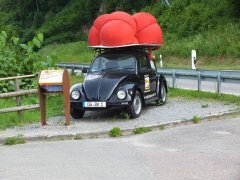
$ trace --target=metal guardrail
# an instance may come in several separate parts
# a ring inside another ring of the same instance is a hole
[[[77,63],[79,64],[73,63],[61,63],[57,64],[57,67],[69,69],[71,69],[71,72],[74,73],[76,69],[77,70],[82,70],[84,68],[89,68],[90,65],[88,64],[81,64]]]
[[[216,92],[221,95],[221,83],[224,82],[229,83],[240,84],[240,71],[222,71],[202,70],[181,69],[163,69],[158,68],[157,71],[158,74],[162,74],[166,76],[168,78],[172,78],[172,87],[175,88],[176,86],[176,79],[186,79],[197,80],[198,84],[198,91],[201,91],[201,82],[204,81],[213,81],[217,82],[217,87]],[[76,70],[81,70],[84,68],[88,68],[90,64],[76,64],[64,63],[60,63],[56,66],[64,68],[71,69],[74,74],[75,69]]]
[[[181,69],[158,69],[157,72],[163,74],[168,78],[172,78],[172,87],[175,88],[176,86],[176,80],[177,78],[182,79],[188,79],[197,80],[198,84],[198,91],[201,91],[201,82],[204,81],[213,81],[217,82],[217,88],[216,92],[219,94],[221,94],[221,84],[222,82],[231,83],[240,84],[240,71],[219,71],[201,70]]]

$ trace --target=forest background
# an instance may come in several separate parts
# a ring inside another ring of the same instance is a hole
[[[196,49],[199,62],[199,68],[240,69],[240,0],[140,0],[136,1],[120,0],[21,0],[0,0],[0,30],[4,30],[10,37],[19,37],[19,43],[26,43],[32,40],[35,35],[41,32],[44,36],[44,42],[40,43],[43,47],[41,50],[33,49],[39,52],[40,56],[39,60],[46,60],[49,55],[54,54],[59,62],[69,62],[86,63],[90,62],[94,54],[92,50],[86,49],[88,31],[96,17],[102,14],[117,11],[124,11],[132,14],[141,11],[149,12],[155,16],[163,31],[164,35],[164,44],[162,48],[155,53],[157,57],[162,54],[165,61],[165,67],[186,68],[190,67],[190,53],[192,49]]]

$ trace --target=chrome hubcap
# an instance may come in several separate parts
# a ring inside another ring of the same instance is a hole
[[[142,106],[141,101],[141,97],[140,99],[139,95],[136,95],[134,99],[133,106],[134,104],[134,110],[136,114],[139,114],[141,111]]]

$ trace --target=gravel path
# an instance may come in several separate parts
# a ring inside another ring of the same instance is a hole
[[[42,127],[40,123],[28,125],[24,125],[23,127],[17,127],[10,129],[8,129],[0,133],[0,138],[6,138],[4,137],[14,136],[18,134],[22,134],[26,137],[51,136],[84,133],[107,131],[114,127],[119,127],[122,129],[126,129],[138,127],[146,126],[154,124],[159,124],[171,122],[178,120],[185,120],[190,119],[194,116],[206,117],[206,116],[235,111],[238,107],[231,105],[225,105],[219,102],[212,101],[210,102],[203,101],[189,100],[178,98],[168,100],[167,104],[162,106],[150,105],[144,108],[140,118],[127,120],[123,118],[121,112],[115,110],[102,112],[87,112],[83,119],[77,120],[71,119],[71,125],[68,127],[63,126],[66,117],[62,116],[54,117],[47,120],[48,126]],[[207,105],[209,106],[203,109],[202,105]]]

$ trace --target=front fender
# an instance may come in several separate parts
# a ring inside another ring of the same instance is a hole
[[[132,94],[129,92],[133,91],[134,87],[135,84],[133,83],[123,83],[125,84],[121,84],[116,87],[113,92],[111,96],[110,97],[109,101],[131,101],[132,99]],[[119,90],[123,90],[126,91],[127,95],[127,97],[123,100],[119,100],[117,97],[117,93]]]
[[[115,95],[119,89],[123,89],[127,92],[128,96],[127,100],[132,102],[133,100],[134,95],[135,97],[136,91],[139,91],[142,97],[143,103],[145,104],[144,98],[142,90],[137,84],[130,82],[125,84],[124,84],[120,86],[117,88],[116,89],[114,93]]]
[[[75,85],[71,86],[70,91],[70,101],[73,102],[83,102],[81,101],[85,100],[85,96],[84,92],[83,85],[82,83],[77,83],[79,84],[73,84]],[[72,91],[75,90],[76,89],[81,93],[81,97],[77,100],[72,99],[71,96]]]
[[[77,83],[79,84],[73,84],[75,85],[71,86],[70,91],[70,93],[75,89],[81,90],[82,88],[82,83]]]

